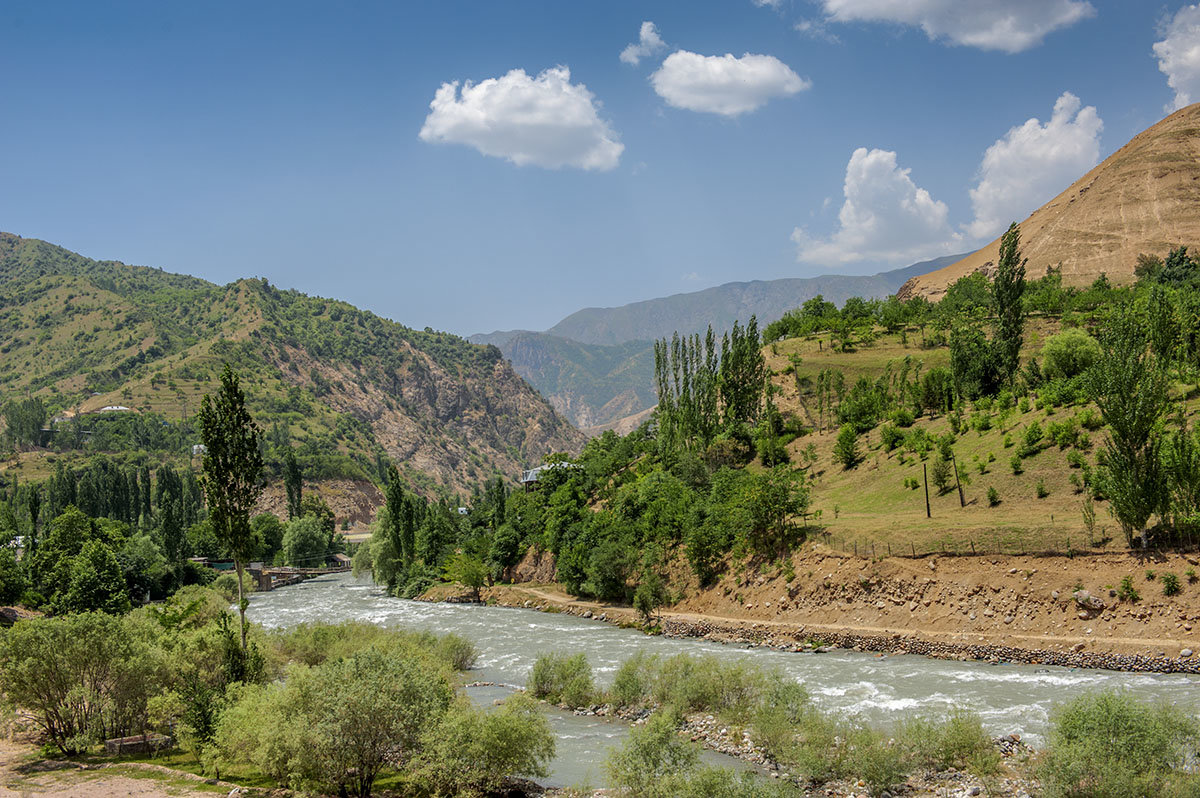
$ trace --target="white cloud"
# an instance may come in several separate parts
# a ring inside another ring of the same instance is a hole
[[[828,29],[825,21],[818,19],[801,19],[792,26],[794,30],[809,38],[825,41],[829,43],[836,44],[840,44],[840,39]]]
[[[1035,117],[1009,130],[1007,134],[988,148],[982,160],[979,183],[969,191],[976,219],[965,228],[971,237],[988,240],[999,234],[1013,221],[1019,222],[1098,163],[1103,124],[1094,106],[1082,107],[1079,98],[1065,91],[1055,103],[1052,117],[1044,125]]]
[[[754,5],[761,7],[769,7],[778,10],[781,5],[782,0],[753,0]]]
[[[954,232],[947,221],[948,209],[944,203],[933,199],[928,191],[917,186],[910,177],[910,170],[898,167],[896,152],[875,149],[858,148],[852,155],[847,166],[844,185],[845,200],[839,212],[839,227],[828,240],[811,237],[803,228],[795,228],[792,238],[798,247],[798,260],[827,266],[866,260],[885,262],[911,262],[927,257],[946,254],[961,245],[961,235]]]
[[[1068,27],[1095,14],[1093,6],[1085,0],[822,0],[824,10],[830,19],[839,22],[888,22],[919,27],[932,39],[945,39],[955,44],[1014,53],[1039,45],[1046,35],[1058,29]]]
[[[680,49],[668,56],[651,78],[654,89],[669,105],[684,109],[733,116],[756,110],[774,97],[793,95],[811,87],[811,82],[800,77],[782,62],[773,56],[748,54],[736,59],[731,53],[721,56],[704,56]]]
[[[591,170],[609,170],[617,165],[624,147],[607,122],[599,117],[594,97],[584,84],[571,84],[569,68],[559,65],[531,78],[521,69],[512,70],[502,77],[485,80],[477,84],[460,82],[445,83],[438,89],[419,136],[422,141],[466,144],[489,156],[504,158],[519,166],[534,165],[548,168],[573,167]]]
[[[639,42],[627,45],[619,56],[621,62],[637,66],[641,59],[655,54],[665,49],[667,45],[660,35],[654,23],[650,21],[644,21],[641,25],[639,33]]]
[[[1168,85],[1175,91],[1174,104],[1167,106],[1166,111],[1173,111],[1195,102],[1200,95],[1200,5],[1183,6],[1165,26],[1163,40],[1153,44],[1153,50],[1158,59],[1159,69],[1168,77]]]

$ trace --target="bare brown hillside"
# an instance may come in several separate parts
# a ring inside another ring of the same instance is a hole
[[[1022,253],[1028,260],[1027,273],[1030,278],[1041,277],[1049,267],[1061,266],[1064,283],[1071,285],[1088,285],[1102,273],[1115,283],[1132,282],[1137,255],[1145,252],[1165,256],[1172,247],[1200,243],[1200,104],[1191,105],[1170,115],[1135,138],[1021,223]],[[998,238],[980,250],[947,267],[910,279],[899,291],[901,298],[923,296],[937,300],[954,281],[977,270],[987,271],[998,258]]]

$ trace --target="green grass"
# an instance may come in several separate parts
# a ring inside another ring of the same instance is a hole
[[[1086,494],[1070,480],[1082,481],[1080,461],[1093,468],[1104,439],[1103,429],[1087,432],[1091,447],[1061,449],[1045,438],[1038,453],[1020,459],[1021,473],[1015,475],[1008,461],[1021,450],[1025,429],[1036,421],[1047,433],[1051,423],[1069,419],[1084,411],[1084,406],[1036,409],[1031,402],[1027,413],[1015,408],[1003,427],[993,412],[991,429],[962,431],[954,445],[955,457],[971,483],[962,485],[966,506],[962,508],[952,480],[950,490],[940,494],[929,479],[930,518],[926,517],[923,465],[932,469],[936,446],[924,460],[901,447],[888,453],[882,445],[879,426],[859,438],[864,461],[848,471],[832,457],[836,428],[799,437],[788,446],[793,464],[804,463],[801,452],[814,443],[819,457],[810,470],[812,510],[822,513],[812,524],[824,533],[822,539],[836,547],[870,555],[873,543],[875,556],[905,553],[954,552],[958,553],[1063,551],[1125,546],[1105,502],[1096,503],[1096,531],[1089,539],[1081,507]],[[898,369],[906,355],[922,365],[922,373],[949,363],[948,348],[921,349],[919,332],[909,331],[907,347],[899,334],[884,334],[871,344],[851,352],[833,352],[826,339],[819,347],[816,338],[783,340],[763,348],[775,383],[782,391],[777,401],[782,412],[809,422],[798,396],[794,374],[783,372],[797,353],[803,358],[798,373],[813,380],[825,367],[843,371],[847,388],[862,375],[874,380]],[[1058,330],[1057,320],[1031,318],[1022,357],[1026,359],[1039,353],[1044,340]],[[946,415],[919,417],[911,429],[924,429],[933,439],[952,431]],[[811,387],[804,399],[810,414],[818,413]],[[998,506],[988,506],[988,488],[995,488],[1001,500]],[[1038,485],[1044,485],[1046,496],[1038,498]],[[1195,414],[1195,399],[1186,408]],[[1006,436],[1014,442],[1009,448],[1004,445]],[[970,406],[963,415],[971,420]],[[922,486],[912,490],[913,479]]]

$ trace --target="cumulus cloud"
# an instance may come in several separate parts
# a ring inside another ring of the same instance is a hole
[[[1164,39],[1153,44],[1153,50],[1158,60],[1159,69],[1166,75],[1168,84],[1175,92],[1174,103],[1167,106],[1166,111],[1173,111],[1195,102],[1200,95],[1200,5],[1183,6],[1164,27]]]
[[[680,49],[668,56],[650,79],[655,91],[671,106],[689,110],[733,116],[756,110],[773,98],[792,95],[811,87],[811,82],[800,77],[785,64],[773,56],[750,54],[737,58],[730,54],[722,56],[705,56]]]
[[[637,66],[642,58],[653,55],[665,49],[667,45],[660,35],[654,23],[650,21],[644,21],[641,25],[639,33],[639,41],[626,46],[619,56],[621,62]]]
[[[798,260],[828,266],[866,260],[885,262],[909,262],[950,252],[961,244],[961,235],[954,232],[947,221],[948,209],[945,204],[932,198],[928,191],[917,186],[910,176],[910,170],[898,167],[896,152],[875,149],[858,148],[854,151],[847,165],[844,186],[845,200],[839,212],[839,227],[829,239],[814,238],[803,228],[795,228],[792,237],[798,248]]]
[[[932,39],[945,39],[955,44],[1014,53],[1039,45],[1047,34],[1072,25],[1095,14],[1093,6],[1085,0],[822,0],[823,8],[830,19],[839,22],[886,22],[919,27]]]
[[[1051,119],[1043,124],[1035,117],[1012,129],[988,148],[982,161],[979,182],[970,192],[975,218],[966,228],[969,235],[978,239],[990,239],[1004,230],[1011,221],[1020,221],[1072,183],[1098,162],[1103,124],[1094,106],[1082,107],[1078,97],[1066,91],[1056,101]]]
[[[609,170],[617,165],[624,147],[608,123],[600,118],[594,95],[582,84],[571,84],[569,68],[560,66],[543,71],[533,79],[520,69],[512,70],[502,77],[485,80],[477,84],[455,82],[442,84],[430,105],[431,110],[418,134],[422,141],[465,144],[488,156],[504,158],[519,166],[534,165],[548,168],[573,167],[590,170]]]

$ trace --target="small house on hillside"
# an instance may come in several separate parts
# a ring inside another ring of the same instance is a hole
[[[576,464],[565,462],[556,462],[539,466],[522,472],[521,483],[527,492],[536,487],[542,475],[550,471],[565,468],[576,469],[581,467]]]

